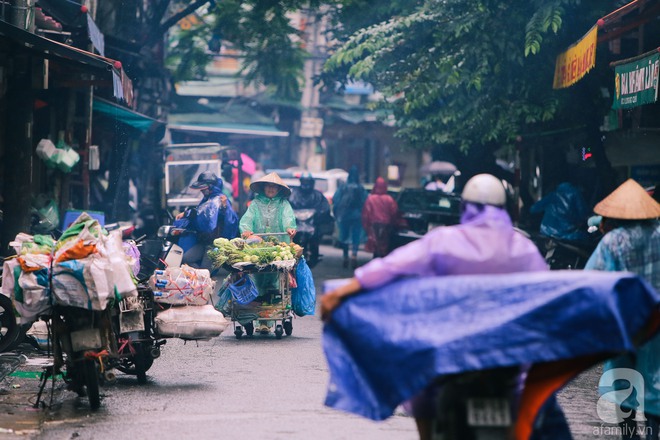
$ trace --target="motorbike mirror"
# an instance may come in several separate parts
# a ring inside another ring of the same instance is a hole
[[[170,233],[171,229],[173,229],[173,226],[169,225],[162,225],[164,226],[160,226],[157,233],[157,237],[162,238],[163,238],[167,237]]]

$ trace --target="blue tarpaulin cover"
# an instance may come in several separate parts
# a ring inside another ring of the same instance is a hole
[[[637,275],[621,272],[573,271],[550,271],[518,274],[435,277],[402,280],[348,298],[334,313],[324,329],[323,346],[331,374],[325,404],[330,407],[350,412],[375,420],[382,420],[392,415],[397,406],[417,393],[438,376],[460,372],[567,359],[579,356],[634,351],[633,336],[645,326],[653,310],[660,304],[660,295]],[[330,280],[323,290],[334,288]]]

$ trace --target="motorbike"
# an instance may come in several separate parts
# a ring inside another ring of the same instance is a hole
[[[320,260],[319,248],[320,242],[320,237],[315,223],[315,218],[316,210],[312,209],[295,209],[294,213],[296,220],[297,230],[295,238],[296,243],[303,247],[303,254],[310,268],[313,268]]]
[[[161,346],[165,344],[166,340],[158,334],[155,319],[159,306],[154,299],[154,293],[148,283],[150,277],[157,270],[169,267],[177,267],[181,265],[183,250],[176,242],[178,237],[185,230],[166,225],[159,228],[156,239],[147,239],[143,236],[133,240],[140,253],[140,270],[137,276],[138,282],[138,298],[125,299],[119,302],[113,313],[113,326],[117,340],[118,356],[113,362],[113,366],[123,373],[136,376],[138,383],[142,384],[146,383],[146,373],[161,354]]]
[[[515,228],[518,232],[522,234],[534,242],[547,263],[551,270],[576,270],[583,269],[591,255],[595,249],[601,237],[601,235],[597,228],[590,227],[588,230],[589,235],[587,240],[583,241],[571,241],[545,235],[530,233],[521,229]]]
[[[40,401],[42,391],[49,377],[61,373],[70,390],[75,391],[80,397],[87,396],[91,410],[96,411],[100,406],[100,383],[104,380],[113,381],[115,377],[111,369],[107,369],[116,350],[116,342],[113,336],[110,318],[110,307],[103,310],[90,310],[74,307],[55,305],[50,316],[51,328],[50,334],[52,342],[54,364],[42,375],[40,389],[37,402]]]
[[[325,402],[328,406],[376,420],[382,420],[392,415],[397,407],[416,395],[414,409],[428,411],[430,439],[471,440],[529,438],[541,433],[546,438],[568,438],[569,427],[554,394],[572,378],[617,353],[631,352],[654,333],[647,331],[656,318],[655,311],[660,303],[659,295],[640,278],[628,273],[570,271],[566,270],[494,275],[470,275],[403,279],[347,298],[334,312],[324,328],[324,348],[330,372],[330,381]],[[324,290],[334,290],[347,280],[328,280]],[[620,308],[618,300],[632,301],[634,309]],[[617,333],[617,347],[612,347],[612,331]],[[354,332],[355,328],[369,328],[370,332]],[[641,307],[645,307],[643,316],[638,316]]]
[[[519,368],[501,368],[492,370],[480,371],[454,375],[438,380],[438,392],[435,415],[432,428],[434,438],[459,439],[498,439],[505,440],[509,439],[516,411],[515,399],[516,381],[520,373]]]
[[[574,269],[583,269],[594,250],[597,243],[570,242],[551,237],[546,237],[544,248],[545,250],[544,257],[551,270]]]
[[[320,243],[324,234],[332,235],[334,228],[334,221],[331,216],[319,214],[316,209],[294,209],[294,214],[296,219],[297,229],[295,240],[297,244],[304,248],[303,254],[310,268],[314,267],[321,261],[322,257],[319,251]]]

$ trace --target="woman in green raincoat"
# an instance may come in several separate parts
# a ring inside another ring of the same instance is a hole
[[[290,242],[296,233],[296,221],[293,210],[287,198],[291,194],[291,190],[282,180],[277,173],[272,172],[251,183],[250,188],[256,195],[238,224],[243,239],[249,240],[257,238],[254,234],[269,234],[286,233],[286,235],[274,235],[281,241]],[[251,275],[260,295],[255,301],[270,302],[272,294],[279,293],[279,283],[278,274],[274,273],[258,274]],[[256,330],[262,333],[270,332],[270,327],[264,323]]]
[[[287,198],[291,194],[291,190],[282,180],[277,173],[272,172],[251,183],[250,190],[257,194],[240,220],[239,227],[243,239],[249,239],[255,234],[282,233],[287,232],[286,236],[275,236],[282,241],[290,242],[296,232],[296,222],[293,210]]]

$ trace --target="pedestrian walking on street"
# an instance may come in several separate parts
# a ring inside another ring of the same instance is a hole
[[[333,212],[338,224],[339,234],[339,238],[343,251],[343,268],[349,267],[349,253],[350,251],[351,265],[353,269],[357,267],[357,258],[359,246],[361,242],[363,233],[362,222],[362,210],[367,197],[367,191],[360,182],[359,173],[357,166],[353,165],[349,171],[346,184],[339,187],[333,197]]]
[[[601,229],[604,235],[585,266],[585,270],[624,271],[633,272],[648,281],[656,290],[660,292],[660,204],[647,193],[644,188],[632,179],[629,179],[594,207],[594,212],[602,216]],[[635,356],[625,355],[605,363],[603,370],[607,371],[615,368],[629,368],[637,370],[644,378],[644,396],[637,395],[637,399],[643,398],[644,414],[646,418],[646,440],[656,440],[660,431],[660,389],[657,385],[660,380],[660,335],[658,334],[639,348]],[[640,439],[640,431],[635,420],[637,406],[628,399],[616,403],[630,410],[630,416],[621,422],[622,439]]]
[[[402,276],[429,276],[448,275],[493,274],[548,270],[546,263],[534,243],[514,230],[510,216],[506,210],[506,194],[503,186],[497,178],[488,174],[481,174],[473,177],[467,182],[462,193],[462,217],[459,225],[434,228],[421,238],[395,250],[384,258],[378,258],[357,269],[353,278],[346,284],[321,296],[321,315],[324,320],[330,320],[332,313],[346,297],[356,294],[363,289],[372,289],[385,285]],[[408,401],[405,406],[415,418],[421,440],[431,439],[432,421],[436,414],[437,386],[429,385],[425,390]],[[560,414],[555,439],[566,439],[571,437],[561,411],[552,397],[547,404],[556,414]]]
[[[367,241],[365,245],[365,251],[373,253],[374,258],[383,257],[389,253],[390,249],[390,239],[395,225],[398,221],[399,217],[399,211],[397,203],[392,196],[387,193],[387,183],[382,177],[378,177],[371,192],[366,199],[362,212],[362,224],[367,234]]]

